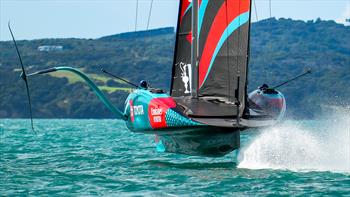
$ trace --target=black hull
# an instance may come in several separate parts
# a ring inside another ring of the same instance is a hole
[[[168,134],[158,135],[165,149],[165,152],[186,154],[187,155],[203,156],[210,157],[221,157],[231,152],[240,147],[240,131],[231,129],[216,127],[209,127],[205,128],[195,129],[181,135],[174,135]]]
[[[139,132],[137,133],[156,134],[158,141],[156,142],[158,151],[163,152],[173,153],[197,156],[214,157],[221,157],[230,153],[240,147],[240,131],[245,129],[231,128],[222,127],[202,126],[198,126],[194,127],[188,127],[165,129]]]

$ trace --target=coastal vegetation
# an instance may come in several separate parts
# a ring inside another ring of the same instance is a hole
[[[307,68],[311,68],[313,73],[307,77],[279,89],[286,95],[288,110],[288,116],[292,118],[315,118],[320,112],[329,110],[330,106],[348,106],[350,101],[350,27],[330,21],[297,21],[289,19],[276,19],[272,18],[252,24],[251,32],[249,76],[249,90],[255,89],[260,85],[264,83],[275,85],[303,72]],[[17,42],[28,73],[41,69],[57,66],[71,66],[82,70],[89,75],[118,108],[123,108],[125,99],[132,88],[120,80],[112,79],[100,72],[101,66],[107,70],[137,84],[141,80],[147,80],[152,86],[169,90],[175,38],[174,28],[162,28],[154,30],[126,33],[108,36],[97,39],[52,39],[22,40]],[[30,91],[33,104],[33,113],[35,118],[113,118],[113,116],[80,79],[73,75],[61,72],[29,78]],[[21,71],[16,52],[11,41],[1,41],[0,49],[0,118],[24,118],[29,116],[24,82],[19,77]],[[62,46],[62,50],[44,51],[38,50],[39,46]]]

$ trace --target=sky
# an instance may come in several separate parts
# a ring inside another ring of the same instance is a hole
[[[0,40],[2,41],[11,39],[7,26],[8,21],[11,21],[11,25],[17,40],[49,38],[97,38],[108,35],[135,30],[136,0],[0,0]],[[290,18],[298,20],[313,20],[319,18],[326,20],[334,20],[340,23],[345,23],[345,19],[350,17],[350,0],[271,0],[271,4],[272,16],[278,18]],[[154,0],[150,23],[150,28],[176,26],[178,7],[178,0]],[[146,29],[149,7],[152,0],[139,0],[138,22],[137,29],[142,30]],[[260,20],[270,17],[269,0],[255,0],[256,8],[259,21]],[[252,22],[257,20],[254,7],[253,5]]]

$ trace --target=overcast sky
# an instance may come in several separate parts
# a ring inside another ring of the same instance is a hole
[[[11,20],[12,27],[17,39],[62,38],[96,38],[121,32],[134,31],[135,25],[136,0],[0,0],[0,40],[10,40],[10,35],[7,28],[7,22]],[[350,17],[350,0],[272,0],[272,16],[305,20],[312,20],[319,17],[325,20],[334,20],[341,23],[345,23],[345,19]],[[178,0],[154,0],[152,16],[151,14],[150,28],[172,26],[176,25],[178,6]],[[145,29],[147,24],[147,16],[151,0],[139,0],[139,16],[138,29]],[[259,20],[269,17],[269,0],[255,0]],[[256,21],[255,10],[253,9],[252,21]]]

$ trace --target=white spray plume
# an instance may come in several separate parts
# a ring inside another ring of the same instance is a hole
[[[242,147],[238,156],[239,168],[260,169],[286,169],[294,171],[328,171],[350,173],[350,114],[348,110],[344,110],[334,115],[330,116],[326,119],[314,121],[306,121],[302,122],[288,121],[278,126],[266,129],[250,143],[246,146]]]

